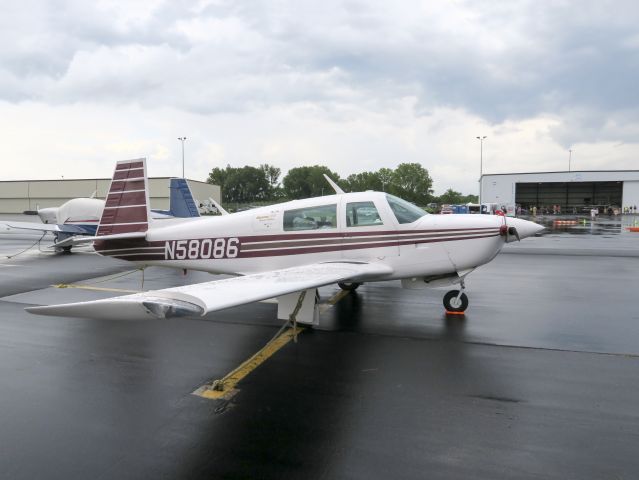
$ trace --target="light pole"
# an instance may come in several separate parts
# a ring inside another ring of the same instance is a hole
[[[185,178],[184,156],[184,142],[186,141],[187,137],[183,136],[184,137],[178,137],[178,141],[179,139],[182,143],[182,178]]]
[[[568,169],[569,173],[571,170],[571,159],[572,149],[569,149],[569,154]]]
[[[479,188],[479,203],[481,207],[482,199],[482,187],[483,165],[483,140],[487,138],[487,136],[477,136],[476,138],[480,140],[480,167]],[[480,206],[480,210],[481,212],[481,208]]]

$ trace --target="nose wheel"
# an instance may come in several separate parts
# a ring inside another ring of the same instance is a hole
[[[464,283],[462,281],[461,286],[461,290],[452,290],[446,293],[443,299],[443,304],[447,312],[454,313],[463,313],[467,308],[469,303],[467,295],[464,293],[465,287]]]
[[[352,282],[338,282],[338,286],[343,290],[348,291],[355,291],[360,285],[360,283]]]

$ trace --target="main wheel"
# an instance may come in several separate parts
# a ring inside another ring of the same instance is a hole
[[[355,291],[360,285],[360,283],[352,282],[338,282],[338,286],[343,290],[348,291]]]
[[[467,309],[468,305],[468,299],[467,294],[463,293],[457,298],[459,294],[459,290],[451,290],[445,294],[443,300],[443,304],[446,310],[452,312],[463,312]]]

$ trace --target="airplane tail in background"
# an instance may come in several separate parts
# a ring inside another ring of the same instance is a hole
[[[121,161],[117,162],[105,204],[102,216],[97,230],[96,237],[120,234],[128,234],[136,232],[146,232],[149,227],[149,204],[148,185],[145,158],[133,160]]]
[[[186,218],[199,217],[200,215],[187,180],[183,178],[170,178],[170,209],[167,213],[173,217],[182,218]]]

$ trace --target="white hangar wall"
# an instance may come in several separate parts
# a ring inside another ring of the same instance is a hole
[[[561,172],[518,173],[506,174],[484,174],[481,179],[481,202],[489,203],[515,204],[517,196],[517,184],[529,184],[536,183],[541,185],[552,184],[567,184],[567,188],[577,189],[587,183],[599,185],[617,183],[619,184],[621,205],[623,207],[639,205],[639,170],[627,170],[625,171],[583,171]]]
[[[73,198],[84,197],[90,197],[95,190],[97,198],[104,199],[110,184],[111,178],[103,178],[101,179],[72,179],[0,181],[0,213],[21,213],[26,210],[33,210],[37,208],[56,207]],[[169,209],[169,189],[170,177],[155,177],[149,179],[149,191],[151,207],[157,209]],[[210,197],[221,203],[221,194],[220,187],[203,182],[187,179],[192,192],[196,200],[203,202]]]

